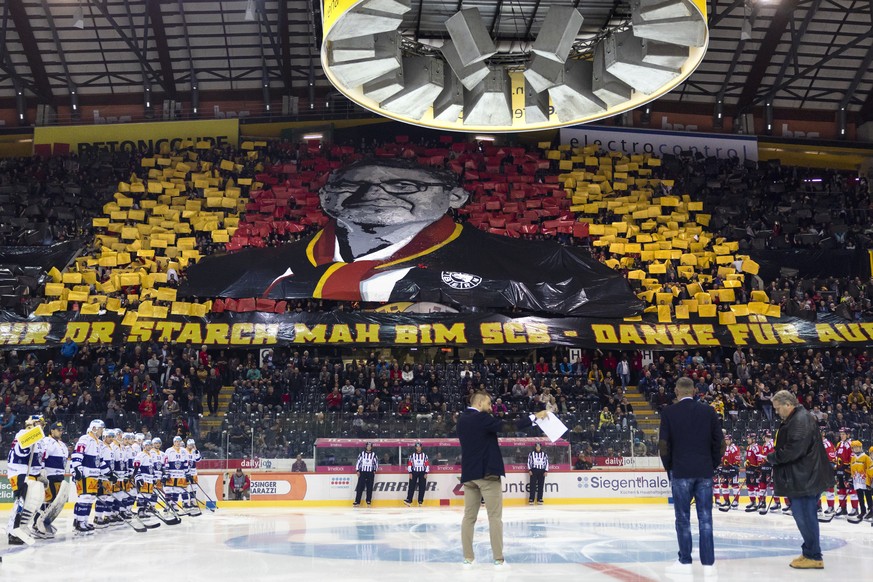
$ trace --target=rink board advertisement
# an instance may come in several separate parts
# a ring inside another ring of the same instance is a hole
[[[758,161],[758,143],[755,137],[692,132],[678,132],[612,128],[589,126],[584,128],[560,128],[560,138],[561,144],[579,148],[596,144],[607,150],[620,151],[627,155],[646,154],[659,156],[670,155],[679,155],[684,151],[698,152],[707,157],[727,158],[736,157],[743,161]]]
[[[794,317],[770,318],[757,315],[755,321],[722,325],[715,323],[664,324],[607,319],[558,317],[512,317],[490,313],[426,313],[339,312],[274,314],[257,312],[216,314],[205,318],[172,317],[161,320],[140,319],[131,325],[122,324],[121,317],[110,313],[101,316],[68,314],[49,317],[22,318],[8,311],[0,311],[0,347],[57,347],[68,338],[79,344],[161,342],[214,346],[327,345],[332,346],[389,347],[457,346],[495,348],[519,348],[553,345],[623,349],[673,349],[745,346],[790,349],[849,346],[873,347],[873,322],[850,322],[833,314],[814,322]]]
[[[670,496],[669,483],[665,471],[615,471],[553,472],[546,476],[544,492],[547,498],[564,500],[583,499],[666,498]],[[357,476],[353,473],[251,473],[251,499],[266,501],[350,501],[354,499]],[[431,500],[459,500],[464,496],[459,472],[428,474],[425,498]],[[408,474],[404,472],[376,473],[373,492],[374,499],[400,501],[406,498],[409,482]],[[529,478],[527,471],[509,472],[502,482],[505,497],[509,499],[527,499]]]

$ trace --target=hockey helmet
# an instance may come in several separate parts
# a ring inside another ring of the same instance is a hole
[[[844,433],[847,435],[851,434],[851,432],[849,428],[847,427],[841,427],[838,432],[840,433]]]
[[[105,424],[102,420],[96,419],[91,421],[88,428],[88,432],[95,432],[100,429],[105,429]]]
[[[762,434],[765,439],[769,439],[772,438],[772,432],[769,430],[765,430]]]
[[[137,441],[140,442],[144,441],[145,439],[145,435],[142,433],[136,433],[133,438]]]
[[[26,427],[31,427],[37,424],[45,424],[44,416],[37,414],[33,414],[35,415],[31,415],[26,419],[25,424]]]
[[[105,429],[103,433],[102,438],[106,439],[109,438],[115,438],[116,434],[115,429]]]
[[[757,436],[754,432],[750,432],[746,434],[746,438],[757,440],[758,437]]]
[[[852,447],[856,447],[861,448],[862,446],[862,445],[861,441],[857,440],[854,440],[850,443]]]
[[[130,432],[125,432],[122,434],[122,438],[126,440],[133,440],[134,436],[134,434]]]
[[[162,445],[162,441],[160,438],[156,437],[151,440],[151,444],[154,446],[160,446]]]
[[[189,446],[195,446],[196,444],[194,439],[190,438],[189,437],[186,444]]]
[[[183,438],[181,436],[177,435],[173,437],[173,443],[174,445],[177,443],[181,443],[183,442]]]

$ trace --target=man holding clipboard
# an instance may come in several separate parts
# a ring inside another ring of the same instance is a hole
[[[473,534],[481,502],[484,498],[488,518],[493,564],[497,567],[504,567],[502,510],[503,504],[501,478],[505,476],[504,464],[498,443],[497,433],[503,429],[504,421],[492,415],[491,398],[486,392],[477,392],[472,395],[470,405],[458,418],[457,431],[461,447],[461,481],[464,487],[465,512],[462,522],[462,546],[465,566],[472,566],[474,560],[473,543]],[[550,414],[546,411],[541,411],[518,420],[515,427],[520,430],[545,419]]]

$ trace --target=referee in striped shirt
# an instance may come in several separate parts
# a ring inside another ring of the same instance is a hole
[[[540,443],[536,443],[535,450],[529,454],[527,463],[530,476],[529,495],[529,505],[534,505],[535,498],[538,504],[543,504],[543,496],[545,477],[549,468],[549,461],[547,453],[543,451]]]
[[[418,489],[418,506],[423,505],[428,473],[429,473],[429,460],[427,454],[423,452],[421,442],[415,444],[415,451],[409,455],[407,466],[409,477],[409,484],[407,497],[404,503],[407,507],[411,505],[416,488]]]
[[[367,442],[365,450],[360,453],[356,465],[356,470],[358,477],[355,500],[352,506],[356,507],[360,505],[362,494],[366,488],[366,500],[367,506],[371,506],[374,479],[375,473],[378,468],[378,460],[373,448],[372,443]]]

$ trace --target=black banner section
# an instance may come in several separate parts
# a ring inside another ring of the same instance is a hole
[[[850,278],[858,276],[865,280],[871,276],[867,249],[844,250],[840,249],[803,249],[761,250],[751,249],[746,251],[753,260],[759,264],[759,276],[766,281],[777,280],[781,275],[783,269],[796,272],[796,276],[803,278],[816,278],[837,277]]]
[[[786,349],[825,347],[873,347],[873,322],[849,322],[833,316],[816,323],[794,318],[723,325],[712,323],[664,324],[581,318],[563,318],[511,317],[494,314],[421,314],[365,312],[345,312],[284,314],[249,313],[226,314],[200,319],[176,317],[165,320],[141,320],[131,325],[123,325],[117,315],[21,319],[7,312],[0,312],[0,348],[58,346],[68,337],[77,343],[114,344],[145,342],[170,342],[214,346],[314,345],[362,347],[431,346],[460,346],[513,349],[552,345],[630,349],[678,349],[721,346],[745,346]]]
[[[535,313],[592,317],[624,317],[641,313],[642,306],[621,274],[601,264],[584,251],[550,242],[520,240],[491,234],[444,219],[434,224],[435,228],[425,233],[434,237],[413,247],[406,253],[401,250],[382,260],[334,261],[335,236],[331,223],[311,239],[277,248],[247,249],[230,255],[206,258],[188,269],[187,282],[180,290],[180,296],[248,298],[297,299],[314,297],[344,301],[429,301],[447,305],[497,309],[516,308]]]
[[[62,271],[84,245],[84,240],[74,239],[45,246],[0,246],[0,265],[13,265],[25,267],[38,267],[47,273],[53,266]]]

